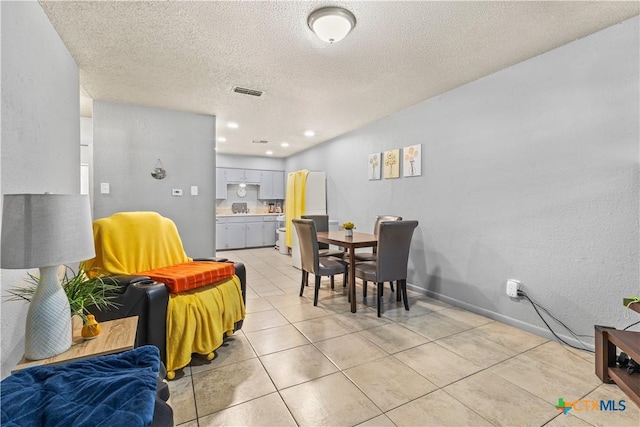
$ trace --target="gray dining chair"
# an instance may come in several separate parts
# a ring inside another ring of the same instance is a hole
[[[355,264],[355,276],[363,280],[363,296],[366,297],[367,282],[371,281],[377,284],[377,316],[381,317],[382,291],[384,282],[397,281],[397,301],[400,301],[401,294],[404,301],[405,310],[409,310],[406,287],[407,270],[408,260],[412,237],[419,221],[412,220],[408,221],[383,221],[379,225],[378,243],[375,262],[366,262]]]
[[[346,264],[337,258],[331,257],[320,257],[316,226],[314,220],[310,219],[292,219],[293,223],[298,236],[301,258],[302,276],[300,292],[300,296],[303,296],[304,288],[308,285],[309,273],[315,275],[314,303],[317,307],[321,276],[330,276],[332,290],[334,287],[334,275],[339,274],[344,274],[344,285],[346,288],[347,278],[347,269]]]
[[[372,251],[360,252],[356,252],[355,255],[356,263],[361,262],[375,262],[376,258],[376,247],[372,247]],[[386,221],[398,221],[402,220],[402,216],[384,215],[378,215],[375,222],[374,227],[374,234],[377,236],[379,232],[379,227],[381,222]],[[390,282],[390,287],[391,291],[394,291],[394,286],[393,282]],[[366,297],[366,290],[365,295]]]
[[[329,219],[328,215],[304,215],[300,217],[303,219],[312,219],[315,223],[317,233],[318,232],[325,232],[329,231]],[[319,242],[319,253],[320,257],[326,257],[331,256],[339,258],[343,258],[345,254],[345,250],[336,250],[330,248],[329,244]]]

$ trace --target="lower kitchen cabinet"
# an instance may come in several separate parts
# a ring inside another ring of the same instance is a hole
[[[275,216],[264,216],[256,215],[246,216],[238,216],[216,217],[216,250],[236,249],[254,247],[274,246],[276,239],[276,228],[277,224]]]

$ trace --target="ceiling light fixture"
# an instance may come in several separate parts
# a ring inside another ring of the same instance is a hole
[[[281,142],[281,147],[285,148],[289,147],[289,143],[285,142],[283,142],[282,144]]]
[[[322,40],[329,43],[334,43],[343,39],[356,25],[356,17],[349,11],[339,7],[326,7],[313,11],[308,18],[308,25],[313,32]]]
[[[235,122],[228,122],[227,125],[227,127],[234,129],[238,128],[240,126]]]
[[[304,132],[304,136],[308,137],[312,137],[315,136],[315,132],[312,130],[307,130]]]
[[[224,137],[219,137],[217,140],[220,142],[225,142],[228,140]]]
[[[267,155],[273,155],[273,151],[269,150],[265,152]]]

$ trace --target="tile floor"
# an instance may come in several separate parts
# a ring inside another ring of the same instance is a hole
[[[640,411],[617,386],[601,384],[594,372],[594,358],[592,354],[575,350],[490,319],[411,292],[409,313],[396,301],[387,284],[383,318],[376,318],[375,299],[362,300],[362,288],[358,288],[358,312],[352,315],[340,279],[332,292],[327,280],[323,280],[318,307],[313,306],[313,289],[308,287],[303,298],[298,296],[301,271],[292,267],[290,258],[269,247],[217,254],[245,263],[247,270],[247,316],[243,327],[218,350],[213,361],[198,357],[169,383],[175,424],[182,426],[477,426],[491,425],[606,426],[639,425]],[[554,407],[560,396],[569,401],[581,399],[626,399],[626,410],[621,412],[591,412],[571,410],[567,416]]]

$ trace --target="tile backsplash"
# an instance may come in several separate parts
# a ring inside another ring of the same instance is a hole
[[[221,215],[232,214],[232,204],[239,202],[246,203],[247,205],[248,213],[269,213],[269,203],[280,203],[284,207],[284,200],[258,200],[258,194],[259,186],[250,184],[246,185],[246,196],[241,198],[238,194],[239,184],[228,184],[227,189],[227,199],[223,200],[216,200],[216,214]]]

